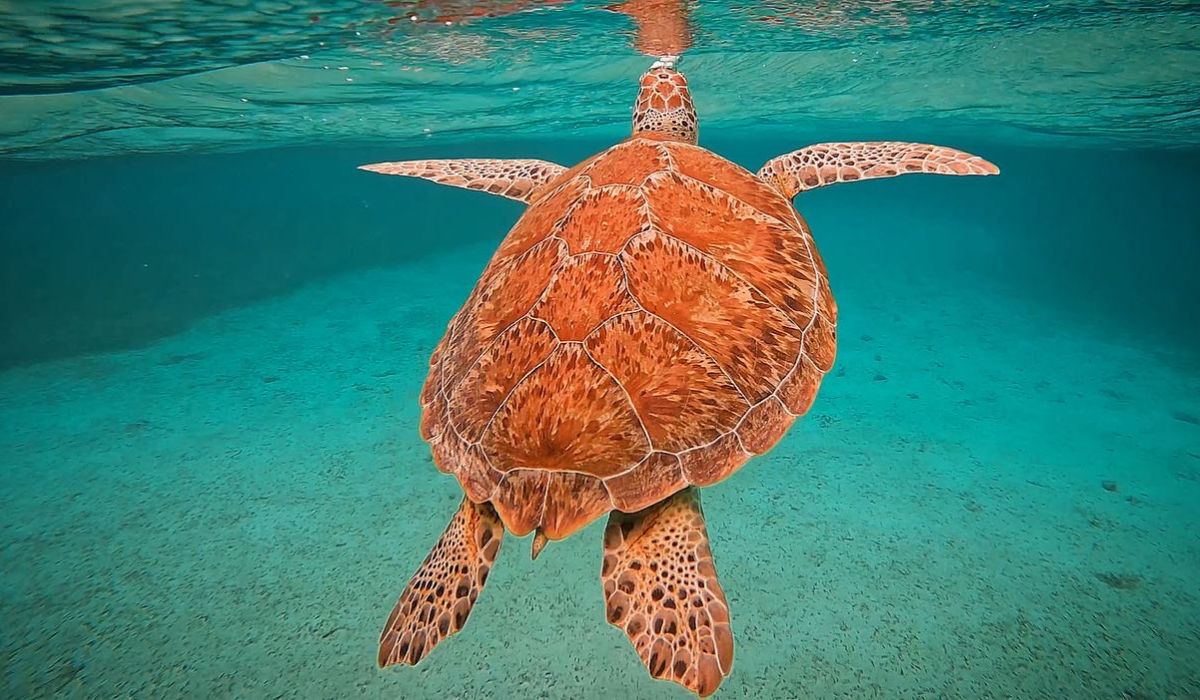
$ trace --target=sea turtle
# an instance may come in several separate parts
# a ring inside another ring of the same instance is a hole
[[[529,205],[497,250],[433,353],[422,395],[421,435],[430,443],[437,468],[456,477],[466,495],[446,530],[404,590],[381,633],[379,665],[415,664],[464,624],[493,566],[505,530],[518,537],[534,532],[533,557],[548,541],[564,538],[608,513],[601,573],[608,620],[626,633],[653,677],[672,680],[702,696],[711,694],[732,670],[733,642],[728,605],[716,574],[697,488],[714,484],[774,445],[813,402],[819,384],[834,362],[837,308],[809,227],[789,203],[796,193],[834,183],[915,173],[983,176],[999,170],[978,156],[939,146],[898,142],[824,143],[772,158],[755,174],[697,145],[697,119],[686,79],[670,62],[658,61],[641,77],[631,137],[571,168],[539,160],[424,160],[364,165],[365,171],[422,178],[504,196]]]

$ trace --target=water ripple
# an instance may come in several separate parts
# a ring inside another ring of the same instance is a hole
[[[28,3],[0,2],[0,156],[27,158],[78,157],[122,152],[229,149],[322,142],[468,138],[475,134],[532,136],[605,127],[616,136],[625,129],[634,81],[647,62],[633,48],[633,23],[596,2],[568,3],[552,0],[373,2],[331,2],[202,0],[183,5],[165,0],[82,4],[52,0],[32,11]],[[818,2],[698,3],[690,19],[694,38],[683,66],[691,79],[705,128],[830,123],[870,135],[881,124],[924,120],[1025,140],[1052,138],[1090,144],[1200,146],[1200,4],[1187,2],[939,2],[934,0]]]

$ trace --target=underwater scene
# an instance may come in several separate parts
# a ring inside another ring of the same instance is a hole
[[[1200,698],[1200,3],[1186,2],[855,0],[835,1],[299,0],[0,2],[0,698],[1064,698],[1134,700]]]

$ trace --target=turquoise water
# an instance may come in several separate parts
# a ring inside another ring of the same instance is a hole
[[[533,157],[572,165],[624,136],[636,78],[649,61],[632,50],[629,19],[588,4],[547,4],[445,26],[427,6],[388,35],[384,3],[197,3],[184,15],[176,4],[144,2],[114,8],[0,5],[0,400],[0,695],[7,697],[685,698],[685,690],[650,678],[622,633],[606,623],[599,581],[601,522],[529,559],[527,541],[509,537],[469,624],[415,668],[375,668],[377,634],[395,598],[443,529],[462,492],[438,472],[417,432],[419,393],[432,349],[522,205],[497,197],[356,171],[358,163],[432,157]],[[1000,178],[904,177],[823,188],[795,198],[827,262],[840,309],[838,360],[812,410],[775,449],[703,494],[713,552],[732,611],[737,663],[717,698],[1200,698],[1200,277],[1199,22],[1195,4],[957,3],[702,4],[692,13],[693,43],[683,60],[701,119],[701,144],[753,170],[769,158],[816,141],[887,138],[944,143],[985,156],[1003,169]]]

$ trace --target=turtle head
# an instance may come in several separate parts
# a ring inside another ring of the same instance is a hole
[[[674,68],[672,59],[668,57],[655,63],[640,79],[640,88],[633,114],[633,136],[684,142],[696,144],[698,135],[698,121],[687,82],[683,74]]]

